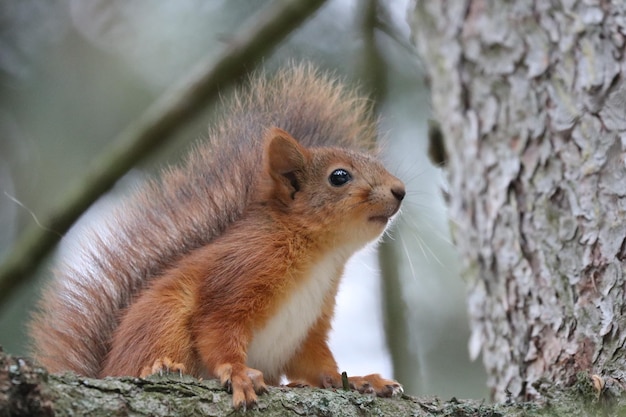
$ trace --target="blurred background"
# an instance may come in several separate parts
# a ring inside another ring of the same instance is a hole
[[[387,167],[407,183],[408,195],[401,214],[379,248],[368,248],[351,261],[340,292],[331,346],[342,369],[353,375],[376,372],[399,379],[408,394],[482,398],[488,397],[482,364],[469,362],[467,344],[469,333],[465,310],[464,283],[459,274],[442,196],[446,173],[432,165],[426,156],[429,95],[417,56],[410,42],[410,32],[406,19],[409,0],[380,1],[372,14],[367,11],[374,2],[363,0],[330,0],[310,19],[290,35],[262,64],[269,72],[293,60],[307,60],[341,75],[377,99]],[[178,0],[174,3],[139,0],[18,0],[0,2],[0,263],[23,231],[59,204],[72,184],[115,137],[170,86],[185,76],[199,60],[218,56],[233,35],[252,23],[255,15],[267,2],[258,0]],[[194,141],[201,140],[218,108],[210,106],[161,147],[151,152],[79,221],[92,222],[133,185],[170,163],[175,163]],[[26,322],[37,298],[38,288],[46,279],[63,242],[38,267],[33,277],[27,277],[0,303],[0,345],[11,354],[27,355]],[[65,238],[71,240],[72,229]]]

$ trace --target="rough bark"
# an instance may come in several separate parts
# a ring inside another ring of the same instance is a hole
[[[220,416],[244,413],[234,413],[231,407],[231,396],[214,381],[200,381],[190,377],[152,377],[146,380],[135,378],[107,378],[102,380],[78,377],[72,374],[60,375],[49,375],[41,368],[33,366],[26,360],[5,355],[0,349],[0,417],[11,416],[74,416],[78,415],[101,416],[182,416],[195,415]],[[352,392],[302,388],[270,388],[270,392],[262,396],[257,407],[246,411],[245,415],[280,416],[408,416],[421,417],[442,415],[459,417],[496,416],[506,417],[539,416],[602,416],[608,413],[626,415],[626,402],[617,402],[614,397],[603,396],[600,401],[589,378],[583,376],[574,390],[560,398],[553,399],[540,405],[525,403],[502,405],[488,405],[480,401],[461,401],[454,399],[447,402],[434,398],[420,400],[407,396],[391,399],[384,399]]]
[[[475,357],[481,353],[496,400],[539,398],[543,384],[571,385],[580,371],[623,382],[626,349],[625,285],[626,235],[626,96],[624,51],[626,27],[626,3],[622,1],[537,0],[495,1],[479,0],[417,0],[413,16],[413,34],[431,82],[433,109],[443,131],[448,156],[449,206],[455,239],[462,258],[469,288],[468,300],[472,334],[469,351]]]

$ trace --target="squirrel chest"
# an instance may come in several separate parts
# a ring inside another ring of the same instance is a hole
[[[255,330],[247,352],[248,356],[247,362],[248,366],[261,370],[268,379],[279,378],[282,374],[285,365],[301,345],[311,328],[324,312],[331,314],[334,307],[334,302],[340,276],[343,270],[344,260],[334,254],[327,254],[318,261],[301,279],[301,283],[292,291],[264,324]]]

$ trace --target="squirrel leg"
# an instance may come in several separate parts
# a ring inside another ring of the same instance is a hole
[[[109,354],[106,359],[100,376],[130,375],[143,377],[153,374],[160,374],[172,372],[187,373],[198,376],[197,362],[187,325],[188,321],[189,299],[185,295],[185,283],[180,274],[170,273],[154,281],[153,285],[145,289],[137,299],[127,309],[114,333]]]
[[[338,367],[333,355],[327,343],[327,334],[330,328],[329,320],[319,320],[311,329],[299,349],[297,354],[288,362],[285,373],[290,382],[289,387],[298,387],[311,386],[323,388],[340,388],[342,385],[341,376],[338,371]]]
[[[288,365],[286,373],[291,382],[288,386],[293,387],[300,387],[309,385],[324,388],[341,388],[343,384],[336,362],[327,344],[327,333],[330,327],[323,321],[319,321],[310,331],[298,354],[293,358]],[[348,381],[351,389],[357,390],[361,393],[370,393],[384,398],[403,393],[403,387],[396,381],[382,378],[379,374],[371,374],[362,377],[358,376],[349,377]]]
[[[196,333],[194,343],[200,358],[205,367],[215,377],[219,379],[221,383],[233,396],[233,407],[236,409],[253,407],[257,402],[257,395],[268,391],[261,371],[246,366],[246,348],[248,339],[245,327],[240,325],[242,321],[234,320],[227,324],[231,327],[226,331],[215,324],[220,321],[211,317],[205,316],[198,318],[198,329],[202,329]],[[233,326],[233,322],[239,324],[240,326]]]

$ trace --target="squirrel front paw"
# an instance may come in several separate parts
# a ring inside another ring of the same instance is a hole
[[[243,408],[244,410],[254,406],[257,402],[257,394],[262,394],[267,392],[267,387],[264,381],[262,371],[237,364],[225,363],[217,367],[215,372],[221,383],[226,388],[228,392],[232,392],[233,398],[233,408],[238,409]]]
[[[383,378],[378,374],[371,374],[362,377],[356,376],[348,378],[351,388],[363,393],[375,394],[380,397],[390,397],[402,394],[403,392],[403,388],[401,384],[396,381]]]
[[[150,375],[156,374],[160,375],[177,372],[180,376],[187,371],[183,363],[174,362],[168,357],[163,357],[155,360],[151,366],[145,366],[140,373],[140,377],[144,378]]]
[[[355,376],[349,377],[347,382],[350,389],[355,390],[363,394],[375,394],[380,397],[392,397],[403,393],[403,388],[401,384],[393,380],[383,378],[378,374],[372,374],[364,376]],[[321,375],[318,386],[322,388],[331,389],[336,389],[344,386],[340,373],[330,373]],[[297,388],[311,386],[306,382],[295,380],[286,386]]]

